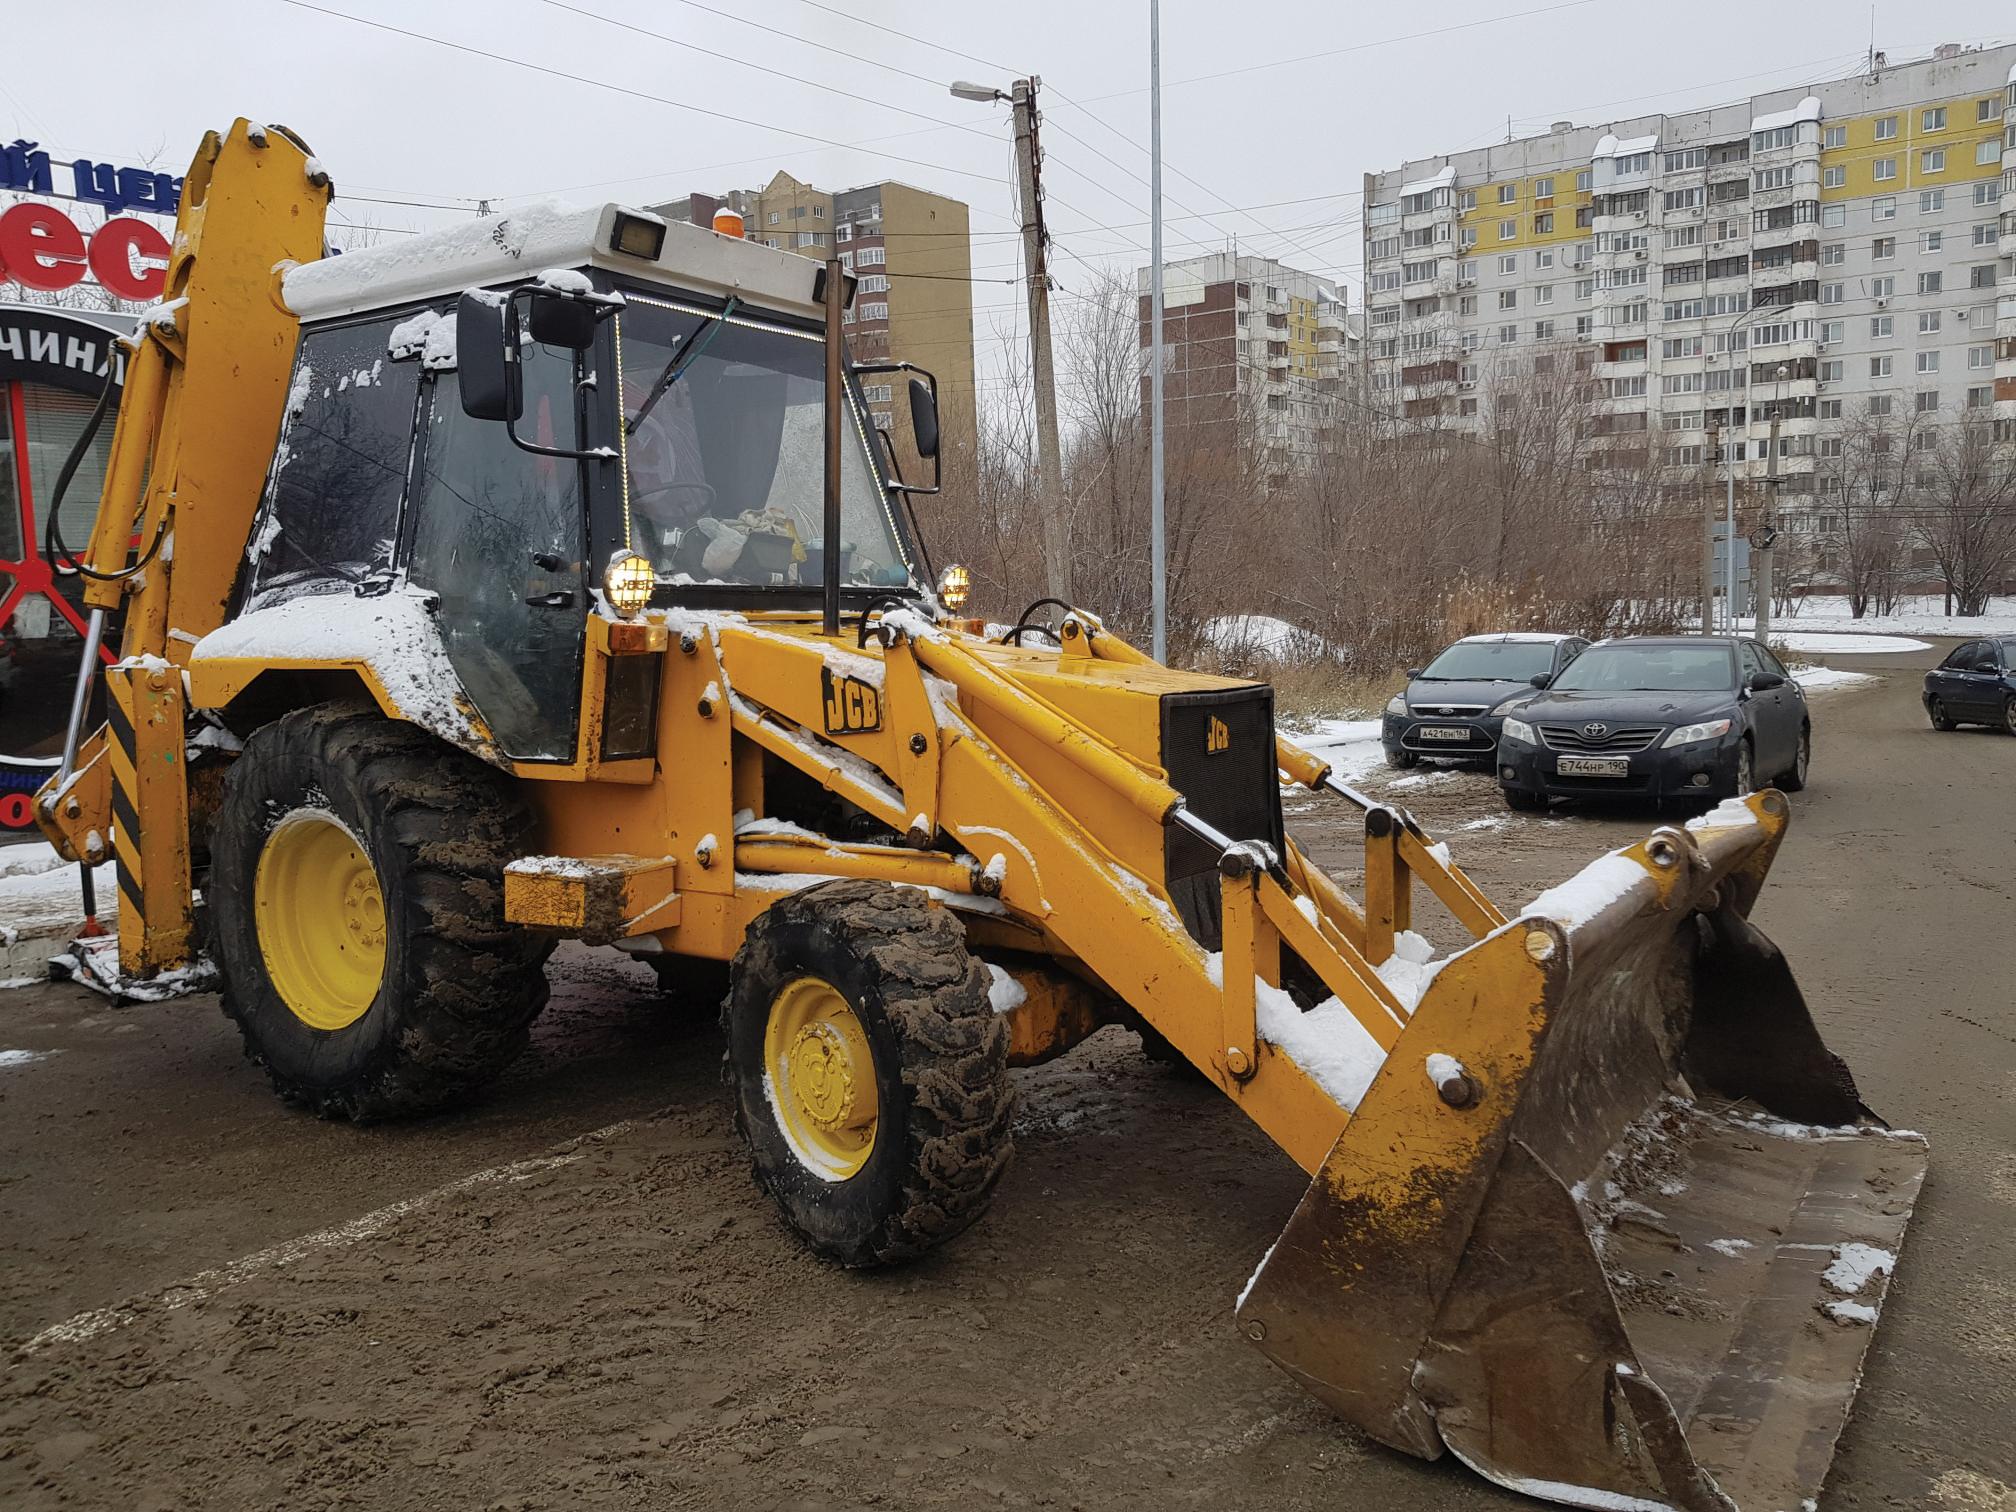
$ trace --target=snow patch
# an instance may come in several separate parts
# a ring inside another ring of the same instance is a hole
[[[1859,1242],[1849,1242],[1835,1246],[1835,1258],[1823,1274],[1823,1279],[1830,1288],[1845,1295],[1860,1293],[1873,1278],[1890,1274],[1897,1258],[1892,1252]]]
[[[1837,687],[1851,686],[1876,680],[1874,674],[1803,664],[1788,668],[1792,677],[1802,688],[1810,690]]]
[[[1746,1239],[1738,1238],[1724,1238],[1707,1241],[1707,1247],[1726,1257],[1737,1258],[1744,1252],[1754,1248],[1754,1242]]]
[[[1589,921],[1630,892],[1633,887],[1650,878],[1644,867],[1619,850],[1599,858],[1567,881],[1538,895],[1521,913],[1542,916],[1571,929]]]
[[[1027,1001],[1027,991],[1015,977],[1000,966],[988,963],[990,982],[988,993],[990,1007],[995,1014],[1004,1014],[1012,1011]]]
[[[1844,1326],[1870,1326],[1877,1320],[1878,1310],[1875,1306],[1844,1300],[1839,1300],[1820,1305],[1820,1310],[1833,1321]]]
[[[8,1049],[0,1051],[0,1069],[23,1067],[48,1058],[59,1052]],[[9,986],[18,984],[12,983],[0,984]]]

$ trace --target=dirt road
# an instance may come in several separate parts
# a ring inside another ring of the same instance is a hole
[[[1017,1163],[987,1221],[944,1252],[894,1274],[840,1273],[805,1256],[752,1185],[728,1121],[711,1012],[655,1000],[648,973],[612,956],[564,951],[533,1051],[479,1108],[412,1126],[361,1131],[279,1109],[210,998],[117,1012],[67,986],[2,993],[0,1111],[0,1503],[10,1508],[714,1508],[966,1507],[1471,1509],[1531,1506],[1446,1463],[1429,1467],[1364,1443],[1234,1334],[1230,1303],[1302,1191],[1303,1179],[1214,1092],[1143,1061],[1133,1035],[1109,1029],[1060,1063],[1022,1074]],[[1816,699],[1816,771],[1757,917],[1785,948],[1870,1106],[1931,1136],[1933,1170],[1824,1507],[2016,1510],[2016,1005],[2007,986],[2016,899],[2016,741],[1984,734],[1932,735],[1916,706],[1920,654],[1854,660],[1885,680]],[[1487,778],[1431,775],[1396,789],[1502,902],[1518,903],[1655,823],[1652,815],[1560,815],[1461,828],[1502,813]],[[1293,821],[1348,878],[1352,829],[1313,807]]]

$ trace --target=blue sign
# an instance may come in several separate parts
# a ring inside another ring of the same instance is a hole
[[[176,175],[77,158],[65,166],[71,188],[57,188],[55,167],[46,151],[39,150],[35,142],[20,139],[0,148],[0,189],[98,204],[111,216],[133,211],[173,218],[177,211],[184,180]]]

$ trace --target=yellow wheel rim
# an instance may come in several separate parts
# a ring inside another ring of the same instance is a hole
[[[348,1027],[366,1012],[380,989],[386,953],[386,911],[378,877],[355,834],[327,810],[303,808],[288,814],[268,835],[254,875],[254,911],[258,937],[268,976],[291,1012],[314,1030],[334,1031]]]
[[[847,999],[833,985],[817,977],[802,977],[786,985],[773,1001],[765,1029],[764,1060],[768,1096],[782,1132],[802,1164],[824,1180],[839,1182],[855,1176],[870,1159],[876,1139],[879,1103],[874,1064],[866,1030]]]

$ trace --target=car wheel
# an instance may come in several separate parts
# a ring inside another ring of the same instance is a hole
[[[1749,795],[1755,787],[1753,746],[1750,738],[1746,735],[1739,746],[1733,792],[1730,796],[1741,798]]]
[[[1928,717],[1933,728],[1938,731],[1953,731],[1956,727],[1956,723],[1947,712],[1942,699],[1934,695],[1927,702]]]
[[[2016,696],[2005,698],[2003,713],[2003,727],[2008,734],[2016,735]]]
[[[1780,785],[1785,792],[1798,792],[1804,790],[1807,784],[1811,752],[1811,732],[1809,727],[1802,727],[1793,765],[1781,776]]]
[[[1387,749],[1384,754],[1387,766],[1397,770],[1414,769],[1418,764],[1420,759],[1418,753],[1405,750]]]
[[[1549,798],[1544,794],[1538,794],[1515,788],[1503,788],[1502,791],[1507,805],[1516,812],[1543,812],[1549,807]]]

